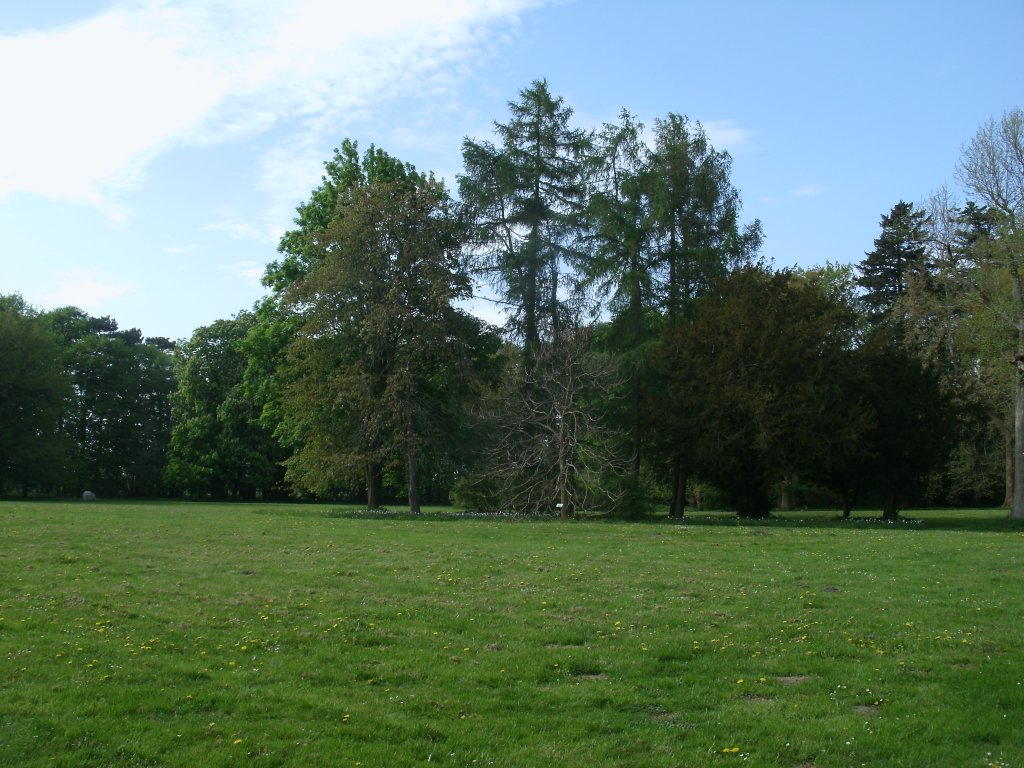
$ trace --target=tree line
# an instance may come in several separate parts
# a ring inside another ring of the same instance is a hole
[[[0,304],[0,338],[21,367],[4,373],[0,483],[6,492],[68,492],[88,487],[109,495],[158,494],[199,498],[362,498],[368,506],[452,501],[474,510],[523,514],[643,514],[660,504],[679,517],[688,506],[728,506],[751,518],[794,505],[880,506],[891,520],[906,503],[1005,504],[1024,515],[1024,461],[1015,446],[1024,444],[1024,300],[1019,278],[1024,129],[1019,109],[983,126],[963,154],[956,173],[969,197],[963,204],[943,189],[918,206],[900,201],[881,219],[880,234],[859,264],[776,271],[761,259],[762,224],[741,222],[741,197],[731,180],[732,158],[713,147],[700,123],[674,113],[655,121],[649,135],[627,110],[595,132],[573,126],[572,109],[539,80],[519,93],[489,139],[465,138],[457,198],[440,180],[376,148],[343,141],[264,272],[268,296],[253,308],[199,330],[175,346],[70,308],[38,314],[14,296]],[[491,301],[504,311],[505,324],[495,328],[471,312],[472,302]]]

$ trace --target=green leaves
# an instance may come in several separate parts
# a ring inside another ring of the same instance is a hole
[[[361,465],[371,474],[403,456],[411,500],[415,495],[417,474],[426,449],[443,455],[457,425],[436,417],[449,409],[438,406],[448,395],[437,380],[468,373],[471,345],[464,335],[482,332],[479,324],[468,324],[452,304],[470,295],[470,281],[462,267],[460,229],[443,186],[429,177],[399,174],[399,179],[366,179],[348,190],[333,219],[317,235],[317,259],[308,273],[285,291],[285,300],[300,319],[281,371],[287,383],[281,392],[285,424],[296,439],[295,455],[288,461],[288,479],[296,486],[325,495],[354,480]],[[462,391],[456,386],[447,391],[453,394]]]

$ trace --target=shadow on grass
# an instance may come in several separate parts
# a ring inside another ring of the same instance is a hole
[[[776,512],[764,519],[739,518],[734,512],[719,511],[691,513],[682,518],[670,518],[664,513],[626,519],[607,516],[578,516],[564,521],[556,515],[547,516],[477,513],[446,507],[430,507],[417,516],[400,507],[371,510],[353,506],[304,504],[291,506],[275,505],[264,508],[254,507],[254,512],[263,514],[338,519],[451,522],[478,521],[482,522],[505,521],[512,523],[586,523],[763,528],[801,528],[940,531],[957,530],[968,532],[1024,532],[1024,521],[1009,519],[1005,509],[948,509],[908,510],[895,521],[882,521],[880,513],[854,515],[845,521],[839,511]]]
[[[1009,519],[1007,510],[1000,508],[974,509],[917,509],[904,511],[896,522],[882,521],[880,512],[871,511],[856,513],[846,521],[837,510],[777,512],[762,520],[744,519],[729,511],[692,511],[682,518],[669,518],[664,510],[628,519],[606,516],[578,516],[565,521],[556,515],[540,516],[472,513],[448,506],[435,505],[426,507],[419,516],[398,505],[378,510],[368,510],[357,505],[326,502],[238,502],[195,501],[146,499],[104,499],[94,502],[66,499],[0,499],[0,504],[15,507],[27,505],[41,509],[64,510],[114,507],[125,511],[190,510],[215,513],[217,509],[245,510],[258,515],[320,519],[353,519],[386,521],[487,522],[566,524],[594,523],[624,525],[701,526],[759,528],[865,529],[874,530],[958,531],[982,533],[1024,532],[1024,521]]]

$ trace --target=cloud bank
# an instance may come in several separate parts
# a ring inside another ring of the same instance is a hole
[[[115,223],[126,215],[116,196],[144,181],[147,165],[174,147],[210,145],[280,131],[281,139],[260,159],[261,189],[270,194],[293,195],[285,170],[297,162],[322,161],[324,139],[340,118],[408,93],[451,98],[457,85],[459,67],[481,52],[495,26],[514,23],[519,12],[538,3],[534,0],[381,0],[357,4],[307,0],[151,0],[122,3],[97,16],[59,29],[0,37],[0,101],[8,118],[0,123],[0,199],[18,192],[97,206]]]

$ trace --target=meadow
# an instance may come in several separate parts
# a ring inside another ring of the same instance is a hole
[[[1024,646],[1024,527],[1004,522],[1005,511],[911,512],[909,522],[837,521],[833,513],[805,513],[752,524],[716,514],[688,518],[684,523],[489,519],[438,512],[415,519],[399,514],[359,514],[333,506],[5,502],[0,511],[0,766],[680,766],[818,768],[843,766],[1024,766]]]

